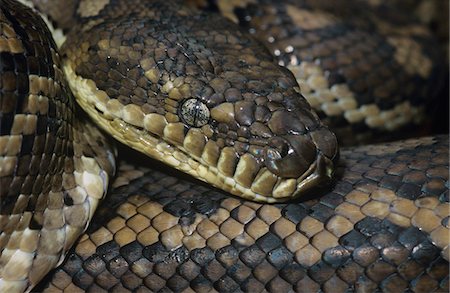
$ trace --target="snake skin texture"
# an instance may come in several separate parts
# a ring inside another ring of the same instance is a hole
[[[366,7],[384,10],[371,1],[358,1],[353,10],[341,9],[343,1],[210,1],[186,7],[183,1],[92,0],[49,1],[32,0],[51,28],[60,53],[42,19],[13,0],[0,0],[0,292],[30,291],[51,269],[60,264],[76,239],[87,227],[115,169],[115,149],[81,112],[81,107],[94,123],[121,142],[164,163],[158,162],[123,148],[117,174],[108,195],[86,232],[61,266],[34,290],[52,292],[242,292],[321,292],[448,292],[449,227],[448,178],[448,136],[426,137],[412,140],[343,149],[339,162],[336,137],[327,126],[336,131],[340,144],[356,144],[405,133],[425,122],[428,104],[439,108],[440,63],[429,31],[390,10],[382,19]],[[198,10],[195,5],[224,14],[229,21],[212,11]],[[167,164],[181,171],[165,169]],[[77,106],[67,86],[77,98]]]
[[[63,261],[65,254],[79,236],[87,227],[100,199],[105,195],[109,178],[114,172],[114,151],[109,148],[106,140],[93,125],[74,119],[75,102],[67,88],[63,73],[58,67],[60,60],[53,41],[49,32],[41,19],[23,6],[19,9],[12,9],[18,3],[1,0],[0,8],[0,182],[0,292],[19,292],[37,284],[50,270]]]
[[[178,174],[160,172],[160,168],[149,168],[147,162],[121,162],[113,189],[97,212],[90,227],[62,266],[56,270],[48,283],[37,289],[50,292],[293,292],[449,292],[449,248],[448,135],[379,145],[372,145],[342,150],[334,187],[316,199],[294,203],[270,205],[231,198],[225,193],[189,180],[179,178]]]
[[[430,33],[423,27],[405,17],[406,13],[401,13],[393,7],[376,9],[360,4],[350,8],[348,1],[250,1],[241,1],[217,1],[222,13],[241,25],[265,44],[281,64],[285,66],[293,72],[301,88],[301,92],[321,118],[337,135],[341,145],[354,145],[359,142],[373,141],[378,137],[386,138],[387,133],[394,132],[394,137],[399,135],[399,130],[423,123],[425,116],[425,104],[436,104],[443,85],[441,56],[436,48],[437,44]]]
[[[320,121],[301,94],[292,74],[276,63],[266,49],[225,19],[184,6],[175,1],[160,1],[142,2],[118,1],[113,5],[105,6],[98,14],[80,22],[80,26],[69,33],[61,51],[67,56],[63,66],[72,90],[82,106],[98,124],[120,141],[150,156],[235,195],[258,201],[271,202],[288,200],[300,196],[308,189],[330,179],[333,168],[333,161],[337,156],[337,144],[335,136]]]

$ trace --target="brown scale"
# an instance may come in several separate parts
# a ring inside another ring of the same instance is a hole
[[[333,3],[326,1],[306,1],[293,3],[285,1],[273,10],[263,8],[267,3],[263,1],[257,6],[257,1],[248,1],[240,3],[217,1],[222,13],[235,21],[239,16],[236,11],[253,18],[250,25],[257,28],[256,32],[269,47],[280,50],[280,57],[284,64],[289,64],[292,56],[303,57],[307,51],[300,51],[308,43],[315,45],[306,59],[317,58],[326,70],[332,73],[328,78],[331,84],[348,79],[352,87],[357,93],[359,105],[378,100],[381,109],[392,109],[392,106],[412,97],[416,106],[424,105],[426,95],[430,112],[445,107],[446,96],[443,94],[443,102],[430,97],[440,93],[438,82],[439,77],[427,83],[421,75],[420,82],[411,83],[409,77],[405,80],[404,68],[394,60],[392,52],[396,49],[385,39],[404,35],[420,44],[423,48],[419,53],[437,62],[436,50],[430,48],[434,42],[428,37],[429,33],[415,23],[402,11],[406,8],[415,9],[414,13],[424,22],[432,21],[440,4],[435,1],[425,1],[413,5],[408,1],[398,1],[398,3],[377,3],[369,1],[362,1],[349,7],[345,1]],[[312,21],[309,26],[331,24],[336,18],[330,15],[325,15],[325,23],[321,15],[325,12],[336,15],[352,26],[358,29],[351,30],[348,25],[341,23],[344,32],[334,31],[330,28],[309,32],[300,25],[302,38],[297,38],[298,34],[290,35],[298,24],[292,24],[292,9],[285,9],[287,3],[292,6],[318,9],[320,13],[314,17],[323,21]],[[355,134],[358,140],[362,141],[376,137],[394,137],[384,131],[378,135],[370,135],[364,122],[352,123],[340,116],[341,115],[326,118],[328,125],[341,125],[337,129],[341,138],[351,137]],[[42,11],[46,11],[61,27],[67,28],[67,22],[79,21],[83,19],[83,2],[73,1],[64,9],[60,9],[64,14],[45,3],[36,2]],[[362,41],[355,39],[360,33],[359,29],[371,31],[370,35],[365,35]],[[289,45],[293,45],[295,50],[291,52],[284,52],[284,48]],[[443,122],[435,121],[434,128],[442,129]],[[101,0],[97,11],[110,2]],[[418,56],[410,56],[410,63],[417,63]],[[266,16],[262,23],[258,23],[258,15],[262,14]],[[433,29],[447,31],[445,24]],[[346,48],[342,54],[334,54],[344,46]],[[277,38],[267,44],[267,37],[277,37]],[[387,63],[391,63],[391,70],[384,70]],[[375,52],[371,49],[377,45],[380,50]],[[340,39],[351,43],[346,45],[341,43]],[[370,44],[369,51],[362,49]],[[416,47],[409,52],[419,52]],[[280,24],[288,23],[281,30]],[[416,120],[420,120],[417,114],[414,114]],[[397,25],[387,25],[388,21]],[[348,61],[353,64],[348,68]],[[422,65],[422,69],[430,67]],[[264,26],[266,21],[270,26]],[[361,53],[365,54],[361,60]],[[371,132],[380,132],[372,129]],[[376,37],[380,32],[382,36]],[[248,25],[246,20],[243,25]]]
[[[114,171],[113,154],[105,139],[97,130],[88,125],[82,125],[74,121],[75,104],[73,98],[67,89],[55,44],[44,22],[29,9],[13,1],[5,0],[0,3],[0,173],[0,291],[11,292],[20,292],[31,288],[49,271],[53,268],[84,229],[89,218],[86,209],[95,209],[96,204],[105,191],[108,178]],[[76,179],[78,173],[90,179]]]
[[[221,292],[250,291],[289,292],[345,292],[357,290],[400,292],[444,292],[448,290],[448,261],[449,213],[448,190],[444,183],[448,180],[448,136],[404,141],[382,145],[372,145],[342,150],[335,187],[328,191],[324,191],[318,199],[275,205],[261,204],[230,197],[226,194],[194,181],[181,179],[170,170],[163,172],[148,168],[142,158],[136,158],[139,163],[122,161],[112,192],[94,220],[90,228],[61,267],[38,289],[45,292],[106,291],[136,292],[172,290],[176,292],[190,290],[197,292],[215,290]],[[425,188],[434,181],[434,189]]]
[[[347,84],[354,96],[358,107],[370,104],[376,104],[380,111],[389,111],[408,100],[413,107],[423,107],[431,104],[430,111],[440,100],[440,82],[442,75],[437,50],[433,47],[434,41],[427,30],[413,23],[402,14],[380,9],[379,15],[363,4],[354,5],[350,8],[346,2],[338,3],[323,1],[283,1],[275,4],[268,1],[249,1],[249,3],[236,5],[218,1],[222,12],[245,27],[267,46],[280,62],[292,70],[304,63],[316,64],[323,72],[323,76],[330,88],[336,84]],[[344,118],[342,112],[328,111],[321,105],[312,104],[313,108],[317,111],[326,124],[335,130],[342,144],[354,144],[355,138],[362,142],[382,136],[389,136],[389,132],[418,122],[418,114],[413,114],[415,121],[411,118],[400,125],[383,130],[383,123],[372,124],[363,120]],[[395,41],[399,38],[408,39],[406,48],[400,48],[401,41]],[[412,58],[416,61],[405,62],[406,58]],[[417,63],[417,68],[410,67],[412,63]],[[375,135],[367,135],[367,132],[380,133]],[[316,91],[316,95],[325,95],[320,91]],[[307,86],[315,87],[308,81]],[[336,102],[342,97],[336,96]],[[303,89],[302,94],[309,94]],[[394,22],[397,26],[389,24]],[[296,77],[300,79],[294,70]]]
[[[29,12],[2,10],[2,19],[3,31],[8,40],[2,48],[2,120],[1,133],[4,147],[3,156],[4,163],[12,159],[16,162],[2,174],[2,180],[11,182],[11,186],[2,183],[2,214],[11,214],[17,197],[21,194],[33,198],[27,208],[30,212],[35,209],[35,204],[43,186],[50,187],[50,176],[61,171],[61,164],[57,163],[66,152],[69,136],[68,128],[64,126],[72,120],[74,106],[72,101],[67,100],[67,93],[61,93],[63,85],[60,80],[62,72],[54,72],[53,63],[59,64],[55,50],[47,45],[54,43],[48,34],[42,34],[31,28],[33,20],[43,25],[41,21],[35,17],[23,18],[21,12],[29,16]],[[56,113],[68,113],[66,117],[57,117]],[[17,214],[24,210],[15,210]],[[25,60],[25,54],[29,59]],[[21,184],[25,189],[20,188]]]
[[[119,1],[113,5],[105,5],[98,14],[81,20],[80,25],[70,32],[61,50],[67,58],[67,67],[82,79],[94,81],[96,90],[106,93],[106,108],[111,114],[99,108],[93,115],[113,116],[123,112],[132,118],[124,121],[143,129],[144,115],[157,113],[170,123],[181,122],[183,127],[173,124],[173,134],[169,141],[184,152],[183,143],[184,137],[194,126],[178,116],[183,102],[192,98],[205,105],[211,113],[210,124],[203,129],[198,126],[200,132],[211,143],[204,148],[214,154],[207,161],[209,167],[216,167],[218,158],[214,153],[220,154],[227,147],[233,148],[238,159],[248,152],[257,162],[254,176],[265,167],[280,178],[298,178],[320,159],[325,158],[327,167],[336,156],[337,149],[334,137],[322,124],[296,88],[296,81],[290,72],[276,64],[268,51],[224,19],[218,19],[216,15],[207,15],[173,2],[132,3]],[[136,106],[132,115],[125,106]],[[272,157],[265,153],[268,149],[277,154]],[[234,165],[230,177],[239,170]],[[326,177],[325,171],[320,170],[320,177]],[[127,143],[126,139],[118,137],[122,142]],[[101,125],[108,130],[109,125]],[[240,146],[236,139],[245,145]]]
[[[384,148],[371,146],[344,151],[336,187],[319,199],[282,205],[264,205],[233,198],[196,182],[182,181],[167,174],[124,163],[114,186],[115,193],[91,229],[92,234],[85,235],[48,287],[52,290],[72,292],[86,290],[96,291],[181,290],[254,291],[282,291],[295,290],[339,292],[358,287],[367,290],[448,290],[448,199],[448,191],[444,182],[448,179],[448,146],[445,137],[388,145]],[[249,136],[250,145],[236,146],[236,150],[249,150],[256,155],[269,132],[266,123],[273,132],[286,130],[287,125],[302,133],[306,126],[319,129],[300,142],[306,146],[310,140],[323,147],[322,151],[333,157],[335,153],[334,145],[325,140],[333,136],[322,127],[301,98],[291,87],[295,82],[291,75],[267,61],[272,57],[253,46],[253,41],[237,41],[222,27],[209,34],[194,36],[210,44],[226,44],[233,48],[220,48],[220,57],[212,58],[210,50],[190,39],[182,40],[170,33],[159,35],[158,42],[133,38],[137,25],[120,17],[134,8],[140,18],[169,20],[176,13],[190,13],[185,10],[174,9],[172,2],[158,3],[163,12],[150,12],[134,5],[108,7],[109,1],[99,1],[89,9],[85,0],[68,7],[76,10],[77,16],[86,28],[96,32],[87,38],[87,42],[74,45],[66,51],[70,56],[72,48],[80,49],[79,57],[89,62],[76,69],[84,76],[96,75],[102,78],[101,87],[123,105],[134,103],[148,113],[173,114],[177,106],[170,98],[181,96],[179,92],[164,92],[165,82],[181,73],[188,73],[186,79],[173,81],[190,83],[195,97],[209,96],[209,106],[232,101],[240,109],[233,121],[227,114],[228,103],[218,111],[224,113],[214,132],[228,135],[216,139],[221,148],[231,141],[224,140],[238,135]],[[66,218],[79,228],[84,225],[85,210],[69,207]],[[82,149],[83,140],[92,141],[75,130],[73,136],[78,145],[74,145],[74,154],[95,155],[95,149]],[[138,63],[140,43],[147,42],[161,47],[149,52],[152,58]],[[118,18],[123,26],[118,27],[105,23],[109,31],[97,32],[97,25],[104,23],[102,12]],[[285,112],[276,112],[281,108],[294,109],[299,102],[305,110],[300,122]],[[100,48],[110,44],[114,56],[97,56],[91,50],[94,45]],[[199,20],[206,20],[209,27],[216,23],[202,16],[194,21],[188,17],[180,22],[184,25],[194,24],[205,30]],[[64,203],[70,206],[80,201],[80,193],[64,194]],[[272,80],[281,88],[289,88],[282,94],[271,92]],[[65,160],[64,165],[70,171],[76,169],[77,161]],[[63,183],[73,188],[76,183],[69,176]],[[62,201],[49,195],[50,202],[60,207]],[[185,55],[171,44],[181,41]],[[327,54],[326,46],[313,49],[319,54]],[[61,223],[56,220],[47,223],[49,227],[60,227]],[[154,90],[161,89],[156,99],[148,100]],[[414,171],[404,176],[397,173],[405,168]],[[109,44],[99,42],[99,36],[111,39]],[[32,188],[37,190],[44,179],[38,179]],[[151,68],[144,76],[138,66]],[[367,70],[368,64],[359,64],[357,70]],[[240,62],[236,62],[236,50],[242,55]],[[293,95],[301,100],[295,102],[287,95]],[[49,160],[51,169],[59,163]],[[55,140],[55,149],[61,148],[60,142]],[[131,42],[136,42],[134,50],[129,50]],[[178,23],[177,32],[186,29]],[[188,63],[191,57],[198,65]],[[268,74],[261,80],[261,71]],[[239,50],[241,45],[252,48]],[[236,123],[247,128],[237,129]],[[254,70],[239,70],[246,66]],[[143,88],[151,88],[150,95]],[[56,241],[49,235],[48,242]],[[163,24],[170,28],[176,24]],[[148,32],[145,26],[140,33]],[[255,100],[253,105],[244,102]],[[95,143],[104,143],[100,138]],[[410,159],[415,154],[419,159]]]

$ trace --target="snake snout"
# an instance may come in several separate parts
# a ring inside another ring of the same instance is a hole
[[[301,105],[298,100],[288,99],[287,109],[281,109],[274,112],[268,122],[268,126],[274,135],[268,140],[263,152],[263,158],[265,167],[274,175],[278,177],[279,182],[296,182],[295,187],[288,192],[287,190],[281,191],[275,188],[272,196],[279,198],[295,198],[314,187],[330,181],[333,175],[334,164],[338,155],[338,147],[335,135],[325,126],[320,122],[316,114],[308,108],[308,105]]]
[[[316,147],[312,141],[301,135],[287,135],[283,137],[275,137],[270,140],[268,145],[264,150],[264,161],[267,168],[276,175],[283,178],[297,178],[302,176],[310,167],[315,161],[317,152]]]
[[[320,157],[324,157],[328,160],[333,161],[337,155],[337,143],[335,135],[326,127],[322,125],[315,113],[308,108],[308,105],[301,104],[300,99],[291,98],[286,100],[288,110],[279,110],[274,112],[271,118],[268,122],[268,125],[274,135],[269,141],[264,151],[264,161],[267,168],[276,175],[283,178],[301,178],[309,170]]]

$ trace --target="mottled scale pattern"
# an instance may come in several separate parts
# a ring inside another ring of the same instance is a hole
[[[279,65],[267,49],[236,25],[217,14],[206,13],[183,5],[178,1],[118,1],[100,4],[98,14],[83,18],[83,0],[78,4],[74,18],[78,17],[78,23],[69,33],[61,51],[65,57],[64,68],[70,86],[80,104],[96,123],[121,142],[169,165],[233,194],[258,201],[270,202],[285,201],[301,195],[308,189],[333,177],[333,161],[337,158],[337,142],[334,134],[325,127],[300,92],[295,78],[290,71]]]
[[[443,62],[431,33],[415,22],[400,10],[390,6],[375,8],[362,1],[349,5],[348,1],[269,1],[261,0],[239,2],[217,1],[222,12],[245,28],[265,44],[280,63],[290,69],[296,77],[302,93],[324,121],[336,133],[341,144],[353,145],[357,142],[365,142],[387,136],[398,137],[401,129],[412,129],[427,119],[425,113],[438,109],[438,105],[445,106],[445,95],[441,101],[443,90]]]
[[[448,33],[449,29],[449,4],[447,1],[433,0],[418,1],[412,0],[398,0],[386,2],[380,1],[362,0],[363,2],[367,2],[371,9],[383,10],[390,9],[393,7],[399,11],[404,11],[409,15],[413,15],[420,23],[427,26],[434,34],[438,39],[442,52],[446,53],[444,57],[446,62],[448,63],[449,37]]]
[[[0,291],[5,292],[25,291],[39,282],[42,277],[62,261],[66,252],[85,229],[99,201],[106,192],[109,177],[114,171],[114,155],[106,140],[93,126],[74,119],[75,102],[67,87],[63,73],[60,68],[60,58],[50,34],[43,21],[24,6],[7,0],[1,0],[0,5]]]
[[[317,199],[274,205],[262,204],[231,197],[224,193],[160,168],[150,168],[143,158],[121,162],[118,175],[112,185],[113,189],[96,215],[88,231],[80,240],[63,265],[37,289],[46,292],[287,292],[447,292],[449,288],[448,277],[449,242],[448,135],[346,149],[342,150],[336,181],[332,189],[323,191]]]
[[[339,130],[340,138],[351,137],[354,142],[365,140],[368,128],[374,128],[375,135],[423,119],[423,97],[430,92],[425,77],[437,87],[433,52],[423,45],[429,34],[423,28],[400,25],[400,31],[393,28],[383,20],[369,13],[362,21],[351,16],[367,12],[357,4],[350,10],[337,10],[341,1],[283,1],[267,9],[267,1],[242,1],[237,10],[234,5],[227,15],[269,46],[266,51],[244,31],[214,14],[209,15],[181,6],[180,1],[95,0],[35,1],[39,9],[48,13],[49,21],[70,34],[62,48],[63,70],[81,106],[95,121],[123,142],[181,170],[237,195],[260,201],[284,201],[331,177],[337,157],[336,138],[319,120],[302,95]],[[270,205],[238,199],[174,171],[161,171],[165,167],[129,151],[102,209],[62,266],[35,290],[75,292],[288,291],[313,292],[380,291],[391,292],[448,292],[449,227],[448,180],[448,136],[343,150],[333,186],[305,194],[301,201]],[[1,195],[1,206],[7,212],[0,221],[0,291],[27,291],[58,262],[85,227],[103,194],[113,169],[112,152],[102,135],[87,123],[72,121],[76,108],[60,80],[59,58],[52,40],[51,59],[42,45],[27,46],[27,33],[34,37],[35,25],[26,24],[36,17],[16,4],[29,20],[14,20],[10,0],[2,1],[0,53],[24,53],[41,71],[24,84],[20,63],[0,55],[1,103],[18,107],[0,112],[3,147],[1,186],[11,187]],[[31,147],[26,136],[47,122],[45,140]],[[18,170],[34,177],[19,195],[12,174],[19,175]],[[31,156],[29,169],[18,169],[12,165],[23,157],[19,151]],[[21,98],[26,106],[40,108],[31,113],[20,112]],[[53,101],[52,86],[66,94]],[[343,48],[348,54],[335,54],[334,48]],[[299,32],[304,39],[292,38],[292,31]],[[41,161],[33,161],[35,153],[43,155]],[[276,65],[286,65],[294,74]]]

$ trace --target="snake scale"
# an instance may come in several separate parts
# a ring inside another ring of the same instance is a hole
[[[373,1],[358,1],[350,10],[344,1],[186,1],[89,0],[55,1],[32,1],[34,8],[45,14],[46,24],[34,11],[12,0],[0,0],[0,292],[243,292],[447,292],[449,288],[449,231],[448,134],[337,149],[339,144],[347,146],[397,137],[425,125],[431,108],[440,106],[443,66],[428,29]],[[105,132],[123,143],[117,149]],[[434,133],[425,126],[419,133]],[[52,27],[54,41],[47,25]]]

